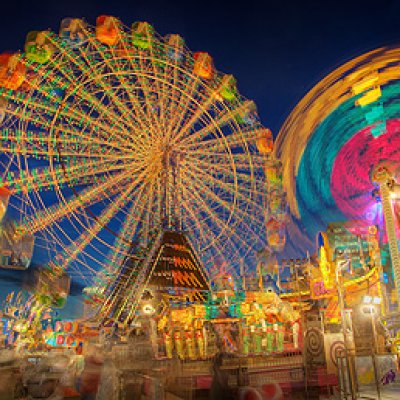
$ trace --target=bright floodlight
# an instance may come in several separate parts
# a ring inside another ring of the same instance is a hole
[[[363,296],[363,303],[368,304],[370,304],[372,301],[372,297],[367,295],[365,296]]]

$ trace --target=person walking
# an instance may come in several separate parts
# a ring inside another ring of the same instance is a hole
[[[213,367],[213,376],[209,396],[209,400],[233,400],[234,398],[232,391],[229,387],[228,381],[229,377],[229,372],[225,370],[221,369],[225,355],[223,352],[219,352],[214,356]]]
[[[89,346],[84,357],[84,367],[81,376],[80,382],[80,386],[79,390],[81,395],[81,400],[95,400],[100,382],[101,372],[103,364],[103,357],[101,351],[101,349],[93,345],[89,345]]]

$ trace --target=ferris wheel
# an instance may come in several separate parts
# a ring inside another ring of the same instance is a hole
[[[94,28],[81,19],[64,19],[58,33],[42,31],[28,33],[24,53],[0,54],[1,183],[10,193],[8,211],[15,220],[15,238],[33,234],[36,239],[35,255],[75,274],[88,283],[100,270],[115,271],[129,252],[133,242],[147,240],[162,224],[186,231],[207,267],[211,268],[218,259],[234,268],[251,250],[266,247],[265,220],[265,164],[272,147],[272,133],[261,125],[254,104],[239,94],[234,77],[217,71],[209,54],[203,52],[191,53],[181,36],[173,34],[161,38],[147,22],[136,22],[129,29],[115,17],[99,16]]]

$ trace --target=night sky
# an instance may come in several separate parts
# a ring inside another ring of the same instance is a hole
[[[370,1],[299,1],[289,0],[241,1],[184,1],[170,0],[120,1],[116,0],[104,2],[92,0],[48,1],[39,0],[32,2],[11,0],[4,3],[1,8],[2,20],[0,28],[0,50],[15,50],[23,48],[26,34],[30,31],[48,29],[58,31],[60,21],[66,17],[83,17],[93,26],[97,16],[103,14],[116,15],[127,25],[138,20],[149,21],[160,34],[181,33],[191,51],[208,51],[213,57],[217,69],[234,75],[237,79],[240,93],[256,102],[262,122],[276,134],[286,117],[303,95],[328,73],[346,61],[376,47],[400,42],[399,18],[400,14],[400,1],[392,0]]]
[[[9,0],[1,5],[0,46],[1,51],[14,51],[23,48],[26,34],[32,30],[50,29],[58,32],[60,21],[66,17],[83,17],[93,26],[97,16],[103,14],[113,15],[120,18],[124,24],[129,25],[135,21],[149,21],[160,34],[178,33],[184,37],[187,45],[193,51],[206,51],[212,55],[217,69],[232,74],[237,78],[239,90],[244,96],[255,101],[262,122],[276,134],[293,107],[320,79],[348,60],[376,47],[400,43],[400,1],[392,0],[370,1],[302,1],[286,0],[244,1],[240,3],[232,1],[193,1],[163,0],[123,1],[114,0],[105,2],[92,0],[48,1],[28,1]],[[21,280],[22,274],[14,273],[10,275],[17,285]],[[3,280],[0,289],[0,294],[10,284]]]

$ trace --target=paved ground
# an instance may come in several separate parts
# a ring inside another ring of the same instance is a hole
[[[381,400],[400,400],[400,385],[396,384],[396,385],[389,386],[385,386],[381,388],[381,397],[380,395]],[[378,399],[378,397],[376,389],[369,389],[367,390],[361,390],[360,395],[361,399]]]

